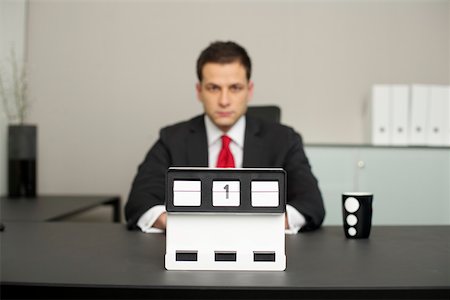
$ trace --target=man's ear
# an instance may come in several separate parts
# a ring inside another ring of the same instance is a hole
[[[200,82],[199,81],[196,85],[196,90],[197,98],[199,101],[203,101],[202,100],[200,96],[200,92],[201,94],[202,87]]]
[[[252,81],[249,82],[249,88],[248,86],[249,91],[248,98],[247,102],[250,102],[252,100],[254,91],[254,82]]]

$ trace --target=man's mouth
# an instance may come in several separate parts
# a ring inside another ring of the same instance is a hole
[[[220,117],[228,117],[232,115],[232,112],[217,112],[216,114]]]

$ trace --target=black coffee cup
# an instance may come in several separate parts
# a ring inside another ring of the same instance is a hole
[[[371,229],[372,217],[372,211],[373,193],[348,192],[350,193],[342,193],[342,205],[344,229],[345,234],[347,238],[355,239],[359,239],[368,238],[370,234]]]

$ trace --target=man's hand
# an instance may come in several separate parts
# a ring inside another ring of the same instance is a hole
[[[158,228],[164,230],[166,229],[166,227],[167,213],[165,212],[161,214],[154,223],[152,227]]]

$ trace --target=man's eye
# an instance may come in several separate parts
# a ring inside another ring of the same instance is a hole
[[[210,92],[216,92],[220,90],[221,89],[217,86],[207,86],[206,89]]]
[[[243,87],[239,85],[233,85],[230,87],[230,91],[233,92],[238,92],[244,89],[243,88]]]

